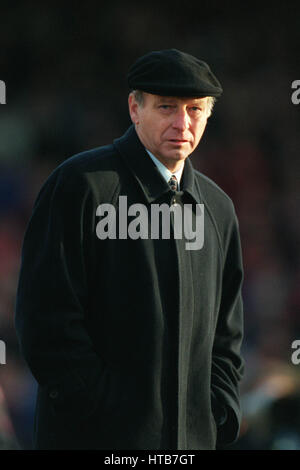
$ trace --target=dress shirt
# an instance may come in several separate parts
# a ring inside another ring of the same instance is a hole
[[[175,175],[177,179],[178,183],[178,190],[180,190],[180,182],[182,175],[184,167],[184,162],[183,162],[181,167],[178,171],[174,172],[172,172],[163,164],[147,149],[146,150],[147,152],[153,161],[156,165],[161,174],[166,181],[168,183],[172,175]]]

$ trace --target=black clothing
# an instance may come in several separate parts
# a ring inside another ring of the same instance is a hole
[[[243,329],[243,317],[241,296],[242,266],[238,225],[232,202],[226,194],[208,178],[194,170],[190,161],[186,160],[179,192],[175,195],[178,205],[191,204],[195,218],[195,204],[205,204],[204,246],[198,250],[186,250],[185,239],[145,239],[120,238],[100,240],[96,233],[99,218],[96,214],[99,205],[110,202],[119,212],[121,196],[126,196],[128,206],[138,202],[149,208],[152,203],[174,203],[174,192],[164,180],[131,127],[126,134],[109,145],[78,154],[62,163],[50,176],[39,193],[24,239],[21,269],[16,304],[16,327],[22,352],[39,385],[35,430],[35,445],[37,449],[209,449],[234,441],[239,431],[240,414],[238,384],[242,374],[243,362],[240,353]],[[220,409],[226,409],[226,422],[218,427],[216,421]]]

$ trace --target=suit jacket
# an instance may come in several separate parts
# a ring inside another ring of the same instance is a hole
[[[238,224],[232,201],[216,184],[193,168],[188,158],[185,163],[180,192],[176,196],[180,205],[191,204],[194,218],[197,204],[204,204],[204,246],[197,250],[187,250],[184,239],[112,237],[101,240],[96,232],[100,218],[96,208],[108,202],[120,213],[120,196],[126,196],[128,205],[141,204],[150,209],[151,204],[172,204],[174,194],[162,177],[139,140],[134,128],[130,127],[128,131],[111,145],[94,149],[69,158],[53,171],[39,193],[24,238],[21,269],[17,294],[15,323],[22,353],[39,385],[35,421],[35,449],[212,449],[233,442],[238,436],[240,419],[239,384],[244,369],[240,352],[243,330],[241,287],[243,275]]]

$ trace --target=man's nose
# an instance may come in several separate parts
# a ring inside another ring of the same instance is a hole
[[[187,129],[188,128],[190,123],[190,119],[188,113],[185,111],[178,111],[175,116],[174,119],[173,123],[173,127],[182,131]]]

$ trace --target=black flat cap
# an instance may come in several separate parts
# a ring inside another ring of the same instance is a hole
[[[131,67],[127,76],[129,88],[132,90],[141,90],[153,94],[168,96],[201,97],[211,96],[216,97],[220,96],[223,90],[219,82],[210,69],[207,63],[198,59],[191,55],[180,51],[176,49],[167,49],[169,50],[153,51],[139,58]]]

